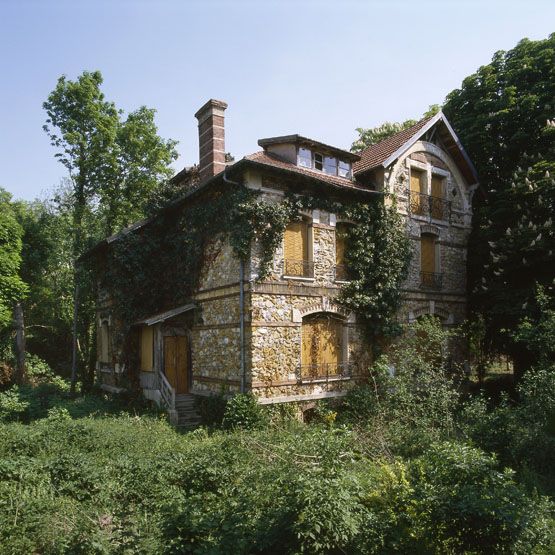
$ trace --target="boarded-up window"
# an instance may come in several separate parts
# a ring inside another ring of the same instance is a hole
[[[141,334],[140,341],[141,339],[140,362],[140,371],[153,371],[153,327],[145,326],[141,328]]]
[[[425,273],[432,273],[436,272],[436,240],[435,236],[431,235],[421,235],[421,271]]]
[[[98,343],[98,353],[99,361],[103,363],[111,363],[110,350],[110,334],[109,325],[107,321],[102,321],[99,326]]]
[[[340,374],[343,352],[342,340],[343,328],[341,321],[329,315],[323,314],[303,318],[302,329],[302,350],[301,371],[302,377],[316,377]]]
[[[431,214],[433,218],[439,219],[443,219],[443,177],[436,175],[432,175],[431,186]]]
[[[425,171],[421,171],[411,167],[410,172],[410,202],[411,212],[415,214],[423,214],[425,209],[426,203],[425,197],[420,196],[427,193],[426,175]]]
[[[292,276],[304,276],[307,272],[307,264],[309,260],[308,225],[304,220],[299,222],[291,222],[287,227],[285,231],[284,244],[285,274]]]
[[[426,174],[424,171],[418,170],[414,168],[411,168],[410,173],[410,188],[411,192],[417,193],[421,193],[426,194],[427,190],[426,189]]]

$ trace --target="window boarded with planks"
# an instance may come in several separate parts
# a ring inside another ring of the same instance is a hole
[[[436,238],[432,235],[421,235],[421,271],[425,273],[436,273]]]
[[[442,219],[443,215],[443,204],[440,200],[444,197],[443,177],[436,175],[432,175],[431,184],[431,194],[432,198],[431,213],[432,217],[438,219]]]
[[[308,224],[304,221],[292,222],[286,227],[284,239],[285,274],[292,276],[303,276],[306,274],[309,257],[308,232]]]
[[[336,318],[326,314],[319,314],[303,318],[302,330],[301,377],[321,377],[340,374],[343,355],[343,329],[342,322]]]
[[[148,326],[141,327],[141,335],[140,366],[140,370],[145,372],[149,372],[153,371],[153,361],[154,339],[153,328]]]

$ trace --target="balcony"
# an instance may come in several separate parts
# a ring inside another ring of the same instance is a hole
[[[350,363],[320,363],[322,364],[299,365],[296,372],[299,383],[322,382],[332,381],[336,380],[350,378],[352,375]]]
[[[283,273],[285,277],[304,278],[310,279],[314,278],[314,263],[311,261],[303,260],[299,260],[285,259]]]
[[[443,274],[439,273],[425,272],[420,272],[421,280],[420,286],[422,289],[437,290],[441,290],[443,283]]]
[[[451,215],[451,202],[444,199],[444,198],[432,196],[426,194],[410,191],[409,202],[409,212],[414,215],[418,215],[432,219],[450,221]]]
[[[348,268],[346,265],[340,264],[341,265],[336,265],[334,268],[334,280],[337,282],[346,282],[350,280],[350,271],[349,273]]]

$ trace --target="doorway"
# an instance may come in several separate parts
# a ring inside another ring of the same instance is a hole
[[[168,336],[164,337],[164,372],[169,382],[177,394],[189,393],[189,371],[188,340],[186,336],[179,336]]]

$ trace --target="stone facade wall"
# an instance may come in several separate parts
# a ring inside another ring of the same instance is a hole
[[[446,324],[461,323],[466,317],[466,274],[467,248],[471,219],[471,200],[467,184],[448,155],[435,144],[419,141],[403,156],[385,176],[384,189],[394,192],[399,202],[399,212],[405,216],[407,232],[411,240],[413,251],[408,277],[403,286],[403,305],[398,316],[402,322],[409,322],[424,314],[438,314]],[[441,170],[444,181],[444,197],[450,204],[450,210],[444,210],[442,219],[435,219],[428,214],[422,215],[411,213],[409,203],[410,181],[410,167],[414,164],[416,168],[427,172],[430,181],[431,167]],[[441,275],[441,288],[424,289],[421,282],[420,241],[422,233],[431,233],[437,237],[438,249],[435,253],[439,255],[437,272]]]

